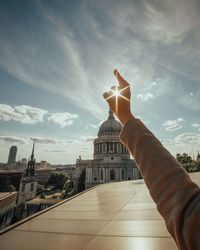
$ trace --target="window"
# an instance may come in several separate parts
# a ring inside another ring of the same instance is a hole
[[[124,180],[124,169],[122,169],[121,176],[122,176],[122,180]]]
[[[97,178],[95,176],[94,181],[97,181]]]
[[[25,183],[22,183],[22,192],[26,191],[25,190]]]
[[[115,173],[113,169],[110,171],[110,180],[115,180]]]
[[[34,182],[31,183],[31,187],[30,191],[33,191],[34,187]]]
[[[103,180],[103,170],[101,168],[101,180]]]

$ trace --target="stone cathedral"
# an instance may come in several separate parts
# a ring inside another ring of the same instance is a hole
[[[130,159],[130,155],[128,150],[122,144],[119,139],[119,135],[121,131],[122,127],[121,123],[116,120],[112,111],[110,110],[107,120],[103,122],[99,129],[97,137],[94,141],[94,147],[93,160],[83,160],[79,158],[76,163],[76,167],[78,175],[84,170],[86,171],[85,182],[85,189],[89,188],[98,184],[121,181],[140,179],[140,173],[138,169],[134,160]]]

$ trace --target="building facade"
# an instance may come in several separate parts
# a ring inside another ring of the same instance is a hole
[[[98,184],[121,181],[139,179],[140,177],[140,173],[136,165],[134,160],[130,159],[130,155],[129,152],[119,140],[119,135],[123,126],[116,120],[112,111],[109,111],[109,115],[107,121],[103,122],[99,129],[97,137],[94,141],[94,147],[93,160],[83,160],[80,158],[77,160],[76,165],[78,176],[84,170],[86,171],[85,182],[85,189],[89,188]]]
[[[19,191],[18,195],[18,199],[17,203],[18,205],[23,204],[27,201],[36,197],[37,180],[36,176],[36,172],[35,168],[36,164],[34,157],[34,152],[35,142],[34,140],[33,147],[31,157],[31,158],[28,162],[28,164],[26,170],[23,172],[22,177],[20,183]]]

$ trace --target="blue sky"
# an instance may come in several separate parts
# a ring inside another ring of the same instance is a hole
[[[18,159],[30,156],[32,142],[31,138],[37,138],[36,155],[37,161],[46,160],[52,163],[73,163],[80,154],[83,159],[92,158],[93,150],[93,142],[87,139],[96,137],[100,123],[107,118],[108,108],[102,97],[103,92],[116,83],[113,73],[114,68],[118,69],[131,85],[132,93],[132,112],[143,121],[173,154],[177,152],[185,152],[195,155],[200,146],[200,5],[198,0],[134,1],[60,1],[1,1],[0,6],[0,162],[7,162],[8,152],[11,145],[18,145]]]

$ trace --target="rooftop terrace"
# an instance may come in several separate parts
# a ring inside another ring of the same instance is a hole
[[[107,250],[133,250],[147,250],[173,250],[177,248],[173,240],[166,229],[164,221],[157,211],[156,207],[149,194],[149,193],[144,183],[141,179],[140,181],[132,181],[104,184],[91,189],[80,194],[75,197],[60,203],[46,210],[41,212],[11,228],[0,236],[0,243],[1,249],[5,250],[20,249],[38,250],[49,249],[64,250],[68,249],[73,250],[77,249],[94,250],[98,250],[102,249]],[[200,186],[200,173],[195,173],[190,176]]]

